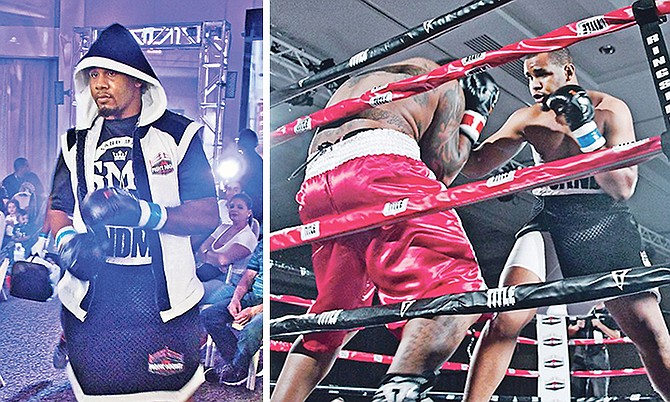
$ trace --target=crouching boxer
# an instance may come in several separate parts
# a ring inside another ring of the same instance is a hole
[[[198,134],[200,126],[188,119],[168,111],[165,92],[131,33],[115,23],[103,31],[75,68],[74,86],[77,109],[76,126],[61,137],[61,153],[54,177],[48,217],[65,272],[58,285],[58,293],[63,305],[62,324],[69,354],[68,374],[77,400],[187,401],[204,379],[199,362],[199,326],[197,305],[203,294],[202,284],[197,280],[189,235],[208,235],[219,223],[213,176]]]
[[[395,201],[420,194],[434,194],[444,190],[458,174],[497,100],[499,89],[489,74],[483,73],[457,82],[450,82],[423,94],[377,107],[348,119],[340,125],[317,131],[312,141],[304,180],[297,196],[301,218],[305,222],[330,214],[341,214],[355,208]],[[393,303],[485,288],[474,253],[454,210],[439,213],[331,240],[318,242],[313,245],[312,260],[319,293],[310,313],[339,309],[350,309],[370,305],[375,287],[382,303]],[[411,319],[405,324],[392,326],[399,331],[404,326],[400,343],[392,364],[374,397],[373,401],[424,401],[439,368],[461,342],[477,315]],[[328,372],[342,346],[354,334],[340,331],[305,335],[295,342],[279,377],[272,397],[273,401],[303,401]],[[364,73],[345,82],[330,99],[329,105],[360,95],[371,88],[428,72],[438,67],[437,63],[423,58],[414,58]]]

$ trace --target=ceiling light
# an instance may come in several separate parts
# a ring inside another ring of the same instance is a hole
[[[610,44],[606,44],[608,45],[604,45],[599,48],[599,52],[606,55],[610,55],[614,53],[615,53],[616,50],[614,46]]]

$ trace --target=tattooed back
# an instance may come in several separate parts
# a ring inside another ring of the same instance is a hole
[[[317,131],[310,147],[310,155],[316,152],[322,143],[335,143],[348,134],[361,129],[387,128],[401,132],[413,138],[420,146],[423,161],[436,173],[436,176],[448,185],[458,173],[465,162],[470,147],[463,144],[458,133],[458,128],[464,109],[463,93],[458,81],[452,81],[427,92],[409,98],[380,105],[356,115],[333,123]],[[376,87],[426,73],[438,67],[438,63],[422,58],[414,58],[369,70],[351,78],[341,85],[326,105],[330,106],[346,99],[355,98]]]

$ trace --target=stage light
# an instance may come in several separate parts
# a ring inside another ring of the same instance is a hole
[[[225,181],[231,181],[238,178],[242,172],[242,167],[240,162],[237,158],[229,157],[220,161],[217,169],[217,173],[220,178]]]

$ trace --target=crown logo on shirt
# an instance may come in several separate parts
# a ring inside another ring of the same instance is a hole
[[[115,161],[125,161],[128,153],[128,151],[123,150],[120,150],[116,151],[112,151],[112,154]]]

